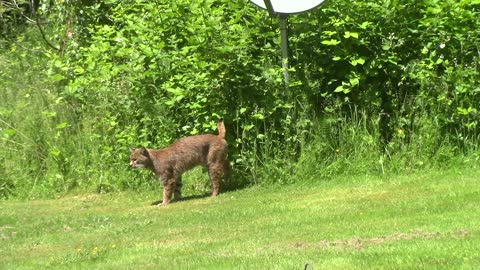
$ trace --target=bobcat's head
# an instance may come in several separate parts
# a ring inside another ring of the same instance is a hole
[[[130,161],[130,165],[134,168],[146,168],[150,166],[151,166],[151,159],[148,150],[145,148],[132,148],[131,150]]]

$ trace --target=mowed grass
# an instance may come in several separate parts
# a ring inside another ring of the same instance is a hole
[[[217,198],[193,198],[163,207],[150,206],[161,192],[160,187],[157,193],[119,193],[78,196],[48,200],[24,201],[5,201],[0,203],[0,269],[304,269],[308,262],[310,269],[480,269],[480,172],[474,168],[466,171],[426,172],[407,176],[373,177],[351,177],[298,186],[253,187],[239,191],[223,193]]]

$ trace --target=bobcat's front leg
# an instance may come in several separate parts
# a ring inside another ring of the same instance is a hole
[[[160,206],[169,204],[172,196],[172,194],[175,189],[175,185],[176,183],[175,178],[171,177],[166,180],[167,181],[162,181],[164,186],[163,195],[163,200],[161,204],[158,205]]]

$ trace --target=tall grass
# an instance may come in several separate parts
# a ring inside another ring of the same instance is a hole
[[[296,168],[296,178],[303,177],[305,181],[316,181],[344,174],[378,174],[382,172],[382,165],[380,161],[382,147],[380,143],[379,121],[379,117],[368,117],[366,113],[355,108],[353,108],[349,115],[326,115],[317,119],[309,141],[303,148],[298,162]]]
[[[49,138],[55,137],[53,115],[49,107],[52,103],[51,88],[45,82],[41,68],[36,66],[41,59],[34,61],[26,51],[23,62],[4,54],[0,55],[1,59],[0,64],[0,86],[2,99],[0,99],[0,123],[1,139],[0,156],[2,157],[1,170],[0,196],[4,197],[12,194],[17,190],[26,190],[28,186],[33,186],[46,176],[49,169],[48,159],[51,143]]]
[[[385,143],[382,141],[381,126],[381,114],[371,115],[364,109],[353,107],[346,113],[333,113],[311,118],[313,123],[301,140],[296,142],[299,146],[298,155],[293,155],[282,150],[289,149],[289,142],[281,141],[269,141],[272,137],[267,136],[265,144],[271,147],[258,149],[263,161],[262,166],[258,167],[261,177],[260,183],[302,183],[322,181],[344,175],[380,175],[412,173],[421,170],[435,168],[443,169],[456,166],[462,167],[466,164],[475,165],[480,158],[478,144],[478,138],[470,138],[459,144],[458,138],[446,135],[443,130],[442,126],[436,118],[425,111],[417,112],[410,125],[402,125],[399,116],[392,116],[391,127],[393,134],[392,139]]]
[[[145,181],[147,175],[135,175],[128,168],[128,148],[121,149],[110,143],[116,136],[107,136],[108,130],[102,136],[92,130],[92,124],[99,115],[85,117],[79,112],[82,108],[63,101],[57,84],[47,74],[49,59],[40,51],[28,50],[25,45],[36,46],[25,41],[22,47],[12,46],[10,54],[0,54],[0,145],[0,199],[14,196],[22,198],[52,197],[65,193],[81,190],[89,192],[109,192],[115,190],[138,188],[151,185],[149,181]]]

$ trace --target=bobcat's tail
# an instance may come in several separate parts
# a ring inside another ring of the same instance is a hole
[[[226,131],[223,118],[221,119],[217,122],[218,133],[219,132],[218,136],[221,138],[225,139]]]

